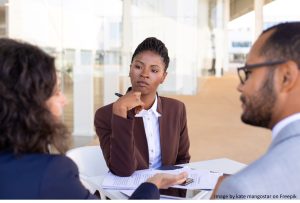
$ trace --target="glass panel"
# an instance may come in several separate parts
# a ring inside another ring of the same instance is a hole
[[[7,35],[7,9],[6,4],[8,4],[4,1],[0,1],[0,37],[6,37]]]
[[[199,40],[199,31],[197,27],[198,19],[198,0],[179,1],[167,0],[162,1],[158,0],[144,1],[146,0],[134,0],[132,10],[132,34],[133,45],[132,53],[137,45],[138,44],[147,37],[153,36],[158,38],[165,43],[169,51],[170,63],[166,80],[160,88],[160,93],[195,94],[197,90],[197,80],[199,69],[199,50],[200,48],[196,42]]]
[[[64,112],[64,120],[74,135],[95,135],[93,123],[94,113],[99,107],[117,100],[113,93],[118,92],[124,93],[130,84],[128,75],[131,56],[136,46],[147,37],[153,36],[162,40],[166,45],[169,51],[170,61],[167,80],[160,88],[160,94],[172,93],[179,94],[195,94],[197,90],[197,78],[201,73],[201,69],[205,66],[206,52],[211,50],[208,41],[210,34],[207,25],[208,4],[194,0],[130,0],[42,0],[13,0],[6,6],[10,12],[9,26],[10,30],[9,37],[20,39],[38,45],[56,58],[56,65],[61,75],[63,90],[69,102]],[[3,11],[0,4],[0,24],[4,22],[3,17]],[[204,27],[199,29],[202,23]],[[198,20],[204,18],[203,22]],[[201,46],[198,45],[201,40]]]

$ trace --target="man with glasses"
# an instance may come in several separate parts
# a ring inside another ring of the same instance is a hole
[[[272,142],[267,152],[260,158],[241,171],[236,174],[224,179],[217,191],[214,197],[218,199],[300,199],[300,22],[291,22],[276,25],[264,31],[252,47],[248,56],[246,65],[238,69],[238,75],[240,79],[240,83],[237,88],[241,94],[240,99],[242,103],[243,112],[241,118],[244,123],[255,126],[267,128],[272,130]]]

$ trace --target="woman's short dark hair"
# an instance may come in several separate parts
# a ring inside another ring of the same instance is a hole
[[[134,57],[142,52],[147,51],[152,51],[155,53],[156,53],[162,57],[165,65],[165,71],[167,70],[169,63],[170,60],[168,54],[168,50],[165,45],[162,41],[154,37],[148,37],[150,38],[146,38],[143,42],[140,43],[134,52],[134,53],[132,57],[131,62],[133,62]]]
[[[64,153],[67,149],[69,142],[69,136],[66,127],[56,118],[51,113],[46,105],[46,101],[53,95],[57,82],[54,58],[47,54],[39,48],[30,44],[9,39],[1,38],[0,41],[0,151],[5,150],[12,150],[15,154],[30,153],[47,153],[50,145],[54,146],[60,153]]]

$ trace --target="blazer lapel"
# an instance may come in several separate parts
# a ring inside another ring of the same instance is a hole
[[[160,146],[167,146],[167,143],[165,139],[163,138],[165,138],[164,133],[164,128],[163,128],[165,120],[162,112],[163,112],[162,102],[160,97],[159,97],[157,93],[157,112],[161,114],[160,118],[159,116],[158,118],[159,124],[160,140]],[[166,159],[165,154],[166,154],[164,150],[166,149],[163,147],[161,147],[161,154],[162,164],[163,166],[165,162],[166,164]]]

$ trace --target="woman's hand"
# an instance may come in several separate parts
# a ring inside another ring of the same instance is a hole
[[[144,108],[144,104],[141,100],[141,92],[136,92],[130,91],[125,95],[119,98],[113,105],[113,112],[114,114],[124,118],[127,118],[127,112],[132,109],[135,108],[137,113]]]
[[[160,189],[165,189],[169,188],[169,187],[174,185],[183,183],[187,178],[188,176],[189,175],[185,172],[183,172],[177,175],[164,173],[160,173],[156,174],[152,177],[146,181],[154,184]]]

